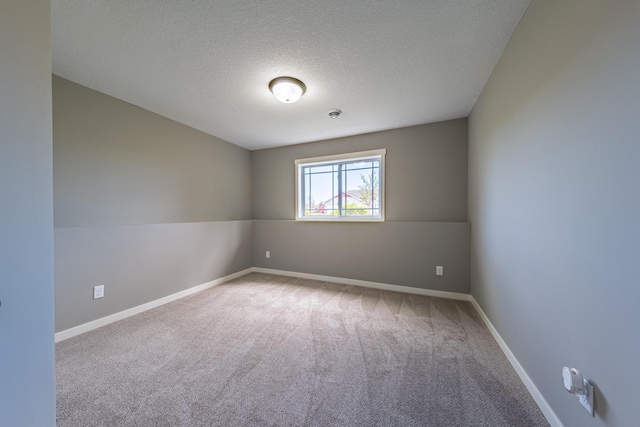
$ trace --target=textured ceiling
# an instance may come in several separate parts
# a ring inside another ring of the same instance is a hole
[[[322,1],[104,0],[52,0],[53,73],[62,77],[126,101],[251,150],[422,124],[467,116],[528,5],[530,0],[399,0],[395,1],[331,0]],[[282,75],[297,77],[307,85],[307,93],[295,104],[282,104],[269,93],[268,81]],[[340,119],[332,120],[326,116],[332,108],[344,111]]]

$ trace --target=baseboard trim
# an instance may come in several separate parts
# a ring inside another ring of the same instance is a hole
[[[385,290],[436,297],[449,299],[471,301],[471,295],[467,294],[426,289],[404,286],[361,280],[314,274],[272,269],[257,267],[253,267],[252,270],[254,272],[292,277],[336,283]]]
[[[471,296],[470,300],[476,310],[479,314],[483,321],[509,361],[549,423],[553,427],[563,427],[562,423],[527,373],[489,319],[473,296]]]
[[[353,279],[304,273],[254,267],[249,268],[229,275],[167,296],[117,313],[61,331],[55,334],[55,343],[59,342],[98,328],[149,310],[174,301],[253,272],[295,277],[364,287],[385,290],[429,296],[452,299],[471,301],[471,295],[451,292],[424,289]]]
[[[59,342],[98,328],[135,315],[204,290],[242,276],[252,272],[252,267],[244,270],[225,276],[203,284],[195,286],[173,294],[164,297],[120,312],[61,331],[55,334],[55,343]]]

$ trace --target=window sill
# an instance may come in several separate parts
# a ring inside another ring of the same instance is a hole
[[[338,218],[335,219],[331,218],[296,218],[295,221],[300,222],[328,222],[351,223],[378,223],[385,222],[385,218],[360,218],[356,219]]]

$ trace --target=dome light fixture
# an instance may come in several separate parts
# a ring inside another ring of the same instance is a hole
[[[337,110],[337,109],[335,110],[330,110],[328,114],[329,118],[334,119],[338,119],[342,113],[341,110]]]
[[[273,79],[269,84],[269,88],[270,90],[278,100],[284,103],[293,103],[299,100],[302,95],[306,92],[306,85],[301,81],[292,77],[283,76]]]

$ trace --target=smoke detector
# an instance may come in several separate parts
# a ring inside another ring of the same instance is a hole
[[[339,118],[339,116],[343,113],[339,110],[331,110],[328,114],[328,115],[331,119],[335,119]]]

